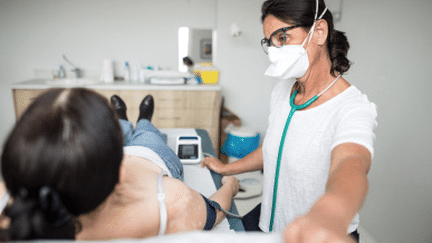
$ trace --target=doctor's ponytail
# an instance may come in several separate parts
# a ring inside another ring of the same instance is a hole
[[[341,75],[348,71],[352,63],[347,59],[347,54],[350,47],[348,40],[344,32],[339,31],[334,29],[333,17],[330,11],[327,11],[322,18],[326,21],[328,26],[327,47],[329,54],[330,59],[332,64],[331,63],[331,68],[330,73],[334,76],[338,76],[337,72]],[[320,0],[320,8],[324,7],[324,1]]]
[[[327,40],[327,46],[331,62],[332,62],[330,73],[334,76],[338,76],[337,72],[342,75],[350,68],[351,64],[347,57],[348,50],[349,48],[349,44],[347,38],[343,32],[332,29],[331,31],[329,28],[329,32]]]

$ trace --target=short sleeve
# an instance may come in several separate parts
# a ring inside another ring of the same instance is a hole
[[[353,102],[344,105],[339,114],[338,121],[336,124],[334,140],[331,149],[332,149],[341,144],[350,142],[362,145],[368,149],[373,157],[374,155],[374,149],[373,147],[375,139],[375,135],[374,131],[377,126],[377,108],[375,104],[368,101],[366,96],[364,94],[361,101]]]

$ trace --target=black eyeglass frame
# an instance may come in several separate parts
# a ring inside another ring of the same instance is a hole
[[[269,38],[270,39],[264,38],[261,41],[261,46],[263,50],[267,55],[268,53],[268,47],[274,46],[278,48],[282,47],[286,42],[286,32],[289,30],[300,27],[304,27],[301,25],[294,25],[296,26],[291,26],[285,27],[278,29],[271,34]],[[282,31],[284,35],[284,44],[281,46],[277,46],[273,44],[271,40],[272,40],[273,36],[279,32]],[[263,45],[267,45],[267,47],[266,47]]]

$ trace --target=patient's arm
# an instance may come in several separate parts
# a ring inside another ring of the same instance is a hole
[[[226,176],[222,178],[222,187],[210,197],[210,199],[219,203],[222,208],[228,211],[230,210],[232,199],[238,192],[239,190],[239,184],[238,180],[234,177],[230,176]],[[225,217],[225,213],[221,212],[222,211],[217,210],[217,218],[215,224],[215,226],[221,222]]]
[[[4,181],[0,181],[0,229],[8,228],[9,222],[3,214],[4,206],[6,206],[7,205],[3,205],[3,198],[6,194],[7,193],[7,189],[5,185]]]
[[[175,233],[196,230],[202,230],[205,225],[207,217],[207,211],[206,204],[202,196],[196,191],[192,189],[182,182],[172,178],[166,178],[164,181],[164,190],[166,190],[166,202],[168,210],[168,222],[167,233]],[[239,186],[237,179],[233,177],[224,177],[222,180],[223,186],[211,196],[210,199],[219,203],[221,207],[229,211],[233,197],[237,194]],[[217,218],[214,226],[220,223],[226,216],[224,213],[217,210]]]
[[[0,181],[0,199],[5,195],[7,191],[4,181]]]

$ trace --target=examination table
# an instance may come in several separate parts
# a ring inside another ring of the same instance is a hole
[[[198,164],[183,164],[184,172],[184,181],[188,186],[202,194],[207,197],[210,197],[218,189],[222,186],[221,182],[222,176],[219,174],[209,170],[206,168],[202,168],[200,163]],[[228,231],[232,230],[237,231],[244,231],[243,225],[240,219],[231,217],[229,217],[223,221],[212,231]],[[207,131],[200,129],[191,129],[192,131],[195,130],[196,134],[200,136],[201,140],[203,153],[206,153],[215,156],[215,152],[211,141]],[[170,131],[175,131],[178,129],[161,129],[161,132],[168,135],[170,138],[170,133],[175,136],[176,135]],[[233,199],[231,206],[230,213],[238,214],[236,206]]]

